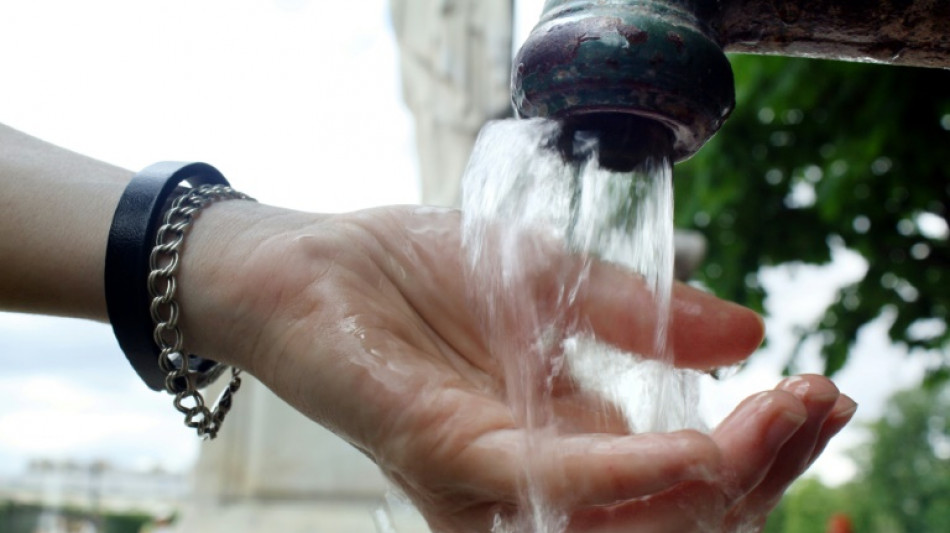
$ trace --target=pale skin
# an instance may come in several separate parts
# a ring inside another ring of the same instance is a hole
[[[460,258],[458,212],[389,207],[340,215],[317,215],[240,201],[215,204],[200,215],[187,239],[178,285],[187,350],[245,369],[314,421],[334,431],[372,459],[410,497],[437,533],[488,532],[496,514],[510,515],[522,504],[519,488],[524,482],[524,432],[506,404],[501,360],[488,352],[477,311],[467,300]],[[575,418],[572,431],[550,436],[534,472],[551,500],[569,511],[571,532],[670,531],[757,531],[788,485],[802,473],[855,412],[856,404],[825,378],[811,375],[793,378],[748,399],[708,435],[697,432],[627,435],[612,420],[587,421],[586,399],[567,382],[556,388],[557,409],[565,419]],[[61,149],[5,127],[0,131],[0,309],[107,320],[102,279],[108,230],[115,205],[132,173]],[[677,366],[706,369],[743,360],[755,350],[763,336],[762,320],[750,311],[684,285],[675,287],[671,336]],[[588,283],[573,306],[563,311],[602,340],[628,350],[642,349],[654,322],[629,304],[647,296],[635,276],[606,265],[595,265]],[[557,272],[577,260],[565,254],[538,265],[531,289],[541,307],[553,304]]]

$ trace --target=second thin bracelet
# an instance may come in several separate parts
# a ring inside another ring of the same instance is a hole
[[[201,210],[216,201],[233,199],[254,200],[248,196],[223,185],[205,185],[192,189],[175,199],[164,218],[164,223],[158,230],[149,260],[148,290],[151,297],[150,312],[154,326],[154,341],[159,348],[158,365],[165,375],[164,388],[175,396],[174,405],[178,411],[185,415],[185,425],[196,430],[199,437],[214,439],[232,405],[232,398],[241,385],[240,370],[232,367],[230,381],[214,405],[209,409],[199,388],[206,375],[193,369],[192,358],[183,348],[183,336],[179,327],[180,309],[176,299],[177,280],[176,276],[180,262],[180,253],[186,234]]]

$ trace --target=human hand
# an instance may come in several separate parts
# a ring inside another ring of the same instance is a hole
[[[675,532],[725,532],[752,533],[761,531],[769,514],[778,503],[786,488],[812,464],[832,437],[846,425],[857,407],[854,401],[840,393],[828,379],[813,374],[787,378],[774,389],[748,398],[709,435],[719,453],[719,464],[715,475],[704,481],[687,481],[669,490],[640,500],[580,511],[573,516],[570,531],[590,533],[616,533],[633,531],[648,533]]]
[[[325,217],[226,202],[209,208],[190,236],[179,281],[186,346],[196,353],[246,368],[301,412],[339,434],[370,457],[410,497],[436,532],[490,532],[495,515],[509,513],[523,504],[525,433],[506,402],[502,364],[488,349],[480,318],[467,300],[460,250],[458,213],[445,210],[393,208]],[[573,511],[571,531],[610,531],[643,525],[644,516],[661,531],[689,531],[673,523],[702,501],[695,513],[707,523],[730,523],[761,514],[800,472],[819,440],[822,447],[845,416],[846,407],[829,408],[827,399],[776,391],[750,400],[711,435],[687,431],[668,434],[621,435],[598,429],[566,435],[550,435],[534,475],[551,500]],[[762,322],[754,313],[682,285],[674,290],[672,342],[677,365],[703,369],[733,363],[750,355],[762,338]],[[653,335],[654,319],[629,303],[648,296],[635,277],[607,265],[596,266],[575,305],[560,311],[577,317],[601,340],[635,352]],[[551,295],[563,264],[557,261],[539,267],[532,291],[541,306],[558,304]],[[578,417],[577,427],[584,427],[587,400],[566,386],[555,400],[564,417]],[[830,386],[819,378],[808,378],[815,391]],[[764,439],[772,428],[788,437]],[[755,465],[764,470],[774,464],[760,480]]]

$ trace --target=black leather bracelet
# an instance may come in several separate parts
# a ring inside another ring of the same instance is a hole
[[[109,235],[105,268],[105,293],[109,320],[121,348],[132,366],[147,386],[158,391],[165,390],[166,373],[159,367],[158,360],[161,352],[153,337],[155,327],[150,312],[151,297],[148,290],[149,260],[168,200],[184,181],[195,187],[206,185],[230,185],[216,168],[203,163],[162,162],[151,165],[137,174],[127,186],[116,208]],[[214,361],[193,356],[189,360],[191,369],[210,379],[217,376],[222,368]]]

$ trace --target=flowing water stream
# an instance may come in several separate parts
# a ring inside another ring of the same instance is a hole
[[[533,474],[550,435],[584,431],[624,430],[634,433],[702,427],[698,406],[698,374],[674,368],[667,340],[673,271],[672,163],[661,155],[646,158],[630,172],[611,171],[599,165],[597,140],[577,134],[573,140],[573,158],[565,159],[558,150],[559,128],[556,122],[534,119],[498,121],[483,128],[463,181],[463,241],[473,305],[480,306],[492,354],[504,364],[507,397],[516,419],[526,427],[525,465],[528,481],[523,493],[526,512],[522,516],[498,518],[493,533],[561,533],[567,522],[567,512],[545,498],[545,488]],[[644,353],[627,353],[593,339],[582,316],[575,312],[593,270],[602,261],[637,272],[650,292],[645,301],[630,301],[640,314],[657,316]],[[585,406],[579,417],[576,405]]]

